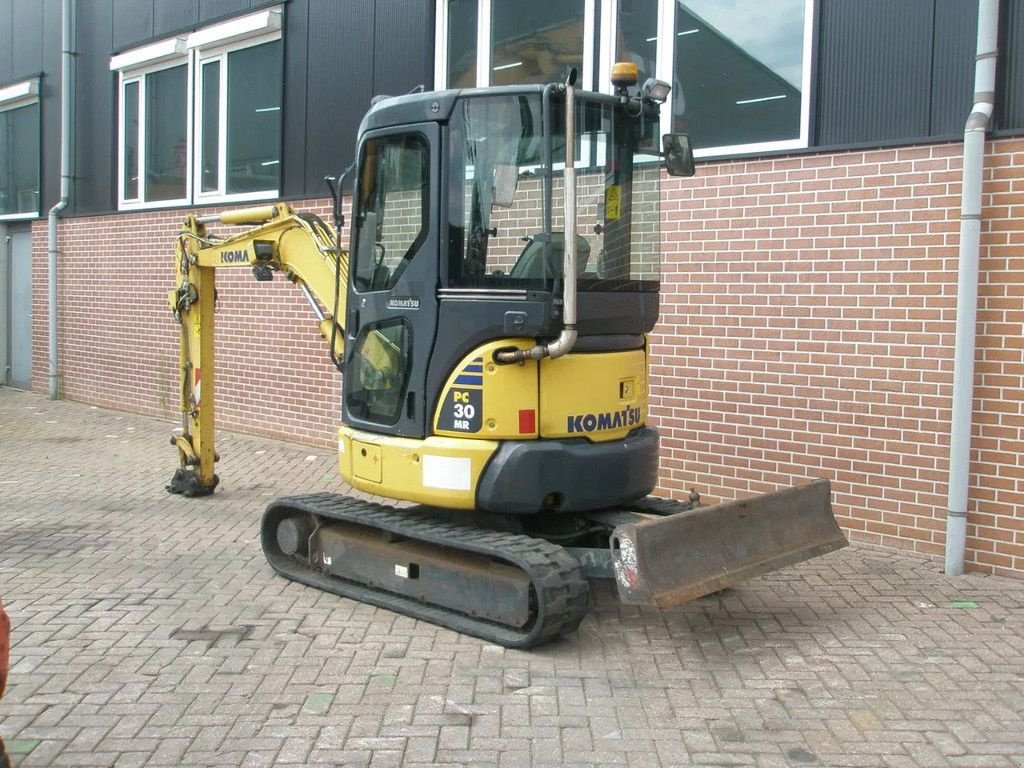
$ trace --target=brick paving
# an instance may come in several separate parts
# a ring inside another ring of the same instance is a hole
[[[343,490],[330,451],[229,433],[220,434],[222,487],[213,499],[185,500],[162,491],[176,461],[168,441],[169,423],[0,388],[0,591],[13,621],[12,675],[0,707],[0,730],[17,768],[36,766],[500,766],[1024,766],[1024,582],[977,574],[948,580],[934,561],[858,545],[678,608],[661,612],[620,607],[609,588],[598,590],[595,610],[572,636],[532,651],[512,651],[292,583],[274,575],[261,554],[256,528],[262,507],[275,495],[312,490]]]

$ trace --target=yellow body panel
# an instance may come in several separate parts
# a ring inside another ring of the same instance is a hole
[[[646,350],[629,350],[618,352],[568,355],[553,359],[547,358],[540,361],[540,438],[584,437],[597,442],[624,438],[629,432],[645,424],[647,413]]]
[[[461,360],[443,388],[434,414],[433,431],[438,435],[462,438],[478,437],[490,440],[531,439],[538,437],[538,362],[530,360],[521,364],[499,365],[493,361],[494,352],[499,349],[517,348],[528,349],[536,343],[531,339],[503,339],[480,346]]]
[[[373,494],[398,499],[459,509],[474,509],[477,484],[486,464],[498,446],[497,441],[433,436],[420,440],[373,434],[343,426],[339,430],[339,471],[343,478],[356,489]]]

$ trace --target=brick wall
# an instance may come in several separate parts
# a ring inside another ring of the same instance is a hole
[[[654,341],[652,387],[654,420],[663,431],[662,492],[679,494],[690,486],[715,499],[750,494],[814,477],[833,479],[837,516],[852,538],[938,555],[944,547],[959,232],[960,144],[705,164],[694,179],[670,180],[663,204],[665,231],[662,315]],[[1024,576],[1024,175],[1024,140],[1002,140],[990,144],[986,165],[970,514],[968,567]]]
[[[59,329],[60,385],[63,396],[80,402],[178,419],[178,328],[167,305],[167,292],[174,286],[173,247],[184,214],[179,210],[69,219],[60,223]],[[218,426],[333,446],[340,417],[340,382],[317,330],[316,320],[302,294],[278,274],[272,283],[256,283],[247,267],[217,270],[218,306],[216,315],[217,399]],[[33,389],[47,391],[46,221],[35,224],[33,232],[34,266]],[[302,209],[328,216],[327,204],[303,204]],[[210,231],[228,233],[233,228],[210,225]],[[173,448],[169,447],[169,469],[173,469]]]
[[[662,319],[653,337],[651,421],[663,431],[662,494],[681,495],[694,485],[707,499],[735,498],[820,476],[833,480],[837,516],[852,538],[938,555],[943,549],[956,294],[961,146],[954,144],[702,164],[694,179],[669,179],[662,197],[663,241]],[[60,340],[63,393],[75,400],[167,417],[176,415],[176,330],[164,298],[172,282],[172,246],[181,211],[72,219],[61,223]],[[968,554],[968,568],[1024,577],[1024,255],[1024,139],[992,141],[986,163]],[[338,383],[304,299],[288,283],[258,284],[242,269],[218,273],[219,414],[221,426],[331,445],[338,419]],[[35,389],[47,390],[45,221],[35,224]],[[303,207],[327,213],[322,200]]]

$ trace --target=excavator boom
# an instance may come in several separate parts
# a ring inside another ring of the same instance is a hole
[[[168,303],[180,327],[179,368],[179,406],[182,417],[182,431],[171,439],[179,452],[179,467],[167,490],[193,497],[211,494],[219,482],[214,467],[217,457],[214,444],[216,366],[214,356],[215,305],[217,299],[215,273],[219,267],[250,267],[256,280],[269,281],[275,273],[281,273],[304,293],[312,308],[321,335],[328,343],[332,358],[339,367],[344,348],[343,331],[333,318],[344,315],[345,297],[343,288],[348,278],[348,253],[339,248],[335,230],[316,216],[298,213],[282,202],[275,205],[202,216],[188,215],[176,244],[175,262],[177,285],[168,295]],[[211,223],[249,227],[244,232],[220,238],[206,231]],[[330,312],[321,307],[317,298],[334,296]]]

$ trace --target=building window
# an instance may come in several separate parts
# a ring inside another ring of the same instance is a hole
[[[613,61],[629,60],[637,64],[641,82],[652,76],[673,84],[672,94],[662,113],[661,132],[688,131],[699,156],[739,154],[804,147],[808,145],[810,69],[814,0],[588,0],[534,0],[516,4],[494,0],[448,0],[439,5],[437,88],[464,87],[560,81],[570,65],[580,69],[579,86],[611,92],[609,73]]]
[[[514,3],[503,0],[448,0],[439,5],[437,37],[437,88],[456,88],[564,81],[571,68],[578,70],[578,84],[592,83],[595,6],[603,0],[522,0]]]
[[[280,9],[269,9],[198,30],[185,37],[169,39],[111,57],[110,68],[119,74],[119,206],[125,208],[239,201],[277,197],[280,183],[282,48],[280,37]]]
[[[477,46],[478,0],[452,0],[448,3],[447,38],[450,42],[447,54],[447,82],[441,87],[460,88],[475,87],[477,78]]]
[[[723,154],[807,146],[812,0],[745,0],[743,12],[737,14],[735,5],[709,0],[679,0],[675,3],[672,78],[673,88],[672,129],[689,133],[697,154]]]
[[[583,73],[584,0],[527,0],[515,3],[500,2],[493,4],[490,42],[491,56],[491,85],[502,85],[564,81],[570,69]]]
[[[187,102],[187,66],[179,65],[146,72],[137,72],[122,81],[121,131],[123,155],[121,167],[122,201],[128,203],[153,202],[187,202],[187,118],[185,106]]]
[[[280,39],[236,50],[230,50],[200,57],[197,93],[199,135],[197,148],[199,185],[197,201],[205,200],[209,195],[238,199],[242,196],[264,196],[277,194],[280,173],[282,56]]]
[[[40,124],[39,120],[38,81],[31,80],[0,88],[0,220],[35,217],[39,215]]]

